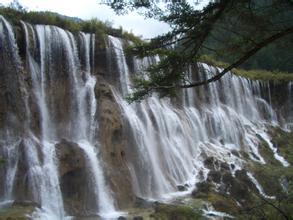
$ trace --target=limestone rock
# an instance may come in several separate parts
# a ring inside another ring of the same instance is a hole
[[[55,145],[56,151],[56,156],[58,160],[59,166],[59,170],[61,190],[63,195],[65,209],[68,214],[75,215],[86,214],[88,210],[84,210],[85,205],[88,201],[88,193],[87,183],[86,162],[84,157],[84,153],[77,143],[71,142],[63,139]]]
[[[113,94],[109,84],[107,83],[100,77],[97,81],[96,89],[95,89],[97,101],[99,122],[100,129],[99,133],[100,151],[102,155],[103,160],[107,167],[106,172],[110,186],[116,196],[116,199],[120,208],[127,208],[130,204],[134,202],[134,197],[132,187],[131,178],[127,164],[127,149],[128,145],[127,140],[127,134],[125,131],[125,127],[119,105],[116,102]]]
[[[56,155],[58,159],[59,163],[59,173],[62,177],[63,176],[68,173],[77,170],[85,168],[85,161],[84,154],[81,148],[76,143],[67,141],[68,140],[62,139],[61,142],[57,143],[55,147],[56,149]]]

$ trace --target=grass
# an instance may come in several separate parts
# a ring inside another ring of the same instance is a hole
[[[293,81],[293,73],[289,73],[276,71],[256,70],[247,70],[236,68],[235,67],[232,71],[233,74],[247,78],[254,80],[271,81],[285,81],[283,82]],[[209,65],[216,66],[221,68],[225,68],[229,66],[229,64],[224,62],[218,61],[213,58],[210,56],[206,55],[202,55],[199,59],[199,61],[205,63]]]

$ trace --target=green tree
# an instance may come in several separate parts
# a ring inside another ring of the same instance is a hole
[[[155,91],[163,95],[175,94],[177,88],[187,88],[204,85],[218,80],[229,71],[242,64],[262,49],[284,37],[292,37],[293,29],[293,22],[292,18],[293,10],[293,4],[292,0],[220,0],[211,2],[201,10],[197,10],[192,4],[187,1],[169,1],[164,9],[157,6],[156,1],[128,1],[118,0],[110,3],[111,7],[118,13],[126,13],[130,10],[140,10],[145,16],[152,17],[169,24],[171,28],[169,32],[152,39],[148,42],[135,44],[129,51],[135,55],[141,57],[147,56],[160,55],[161,59],[160,62],[149,67],[147,71],[147,77],[137,77],[135,80],[135,92],[130,96],[130,100],[134,100],[141,99]],[[231,64],[222,71],[211,78],[203,81],[191,82],[187,78],[186,73],[189,66],[195,64],[199,59],[201,55],[206,53],[210,53],[215,56],[228,60]]]

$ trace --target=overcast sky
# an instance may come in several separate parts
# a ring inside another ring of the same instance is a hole
[[[167,24],[159,22],[153,19],[146,19],[134,12],[123,16],[119,16],[114,13],[112,9],[105,5],[99,4],[100,0],[19,0],[20,4],[25,7],[29,10],[40,11],[44,11],[44,10],[56,12],[65,15],[74,17],[78,17],[82,19],[86,19],[97,18],[104,21],[108,20],[108,21],[112,22],[114,27],[122,26],[126,30],[132,32],[136,35],[141,36],[144,38],[150,38],[158,35],[168,31],[169,27]],[[0,4],[1,3],[5,5],[13,1],[11,0],[0,0]],[[205,4],[206,0],[201,1],[201,5]]]

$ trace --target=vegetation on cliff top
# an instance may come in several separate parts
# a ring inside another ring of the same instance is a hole
[[[112,23],[108,21],[104,22],[97,19],[86,20],[82,20],[78,18],[71,17],[60,15],[60,14],[48,11],[42,12],[28,11],[24,8],[15,0],[10,6],[6,7],[0,5],[0,14],[10,21],[14,25],[20,25],[21,20],[32,24],[36,24],[53,25],[70,31],[76,33],[80,31],[83,32],[92,33],[96,34],[99,39],[103,39],[106,35],[110,35],[121,38],[129,40],[136,43],[143,41],[132,33],[126,31],[121,27],[117,29],[112,27]]]
[[[172,30],[167,33],[157,37],[146,43],[134,45],[132,49],[133,54],[141,57],[153,55],[162,55],[160,61],[155,65],[150,66],[146,72],[147,77],[143,76],[136,80],[134,93],[130,97],[131,100],[143,99],[154,92],[159,92],[162,96],[175,94],[178,89],[188,88],[205,85],[214,82],[218,80],[229,71],[243,64],[260,51],[281,39],[286,39],[287,48],[292,46],[292,42],[289,38],[293,35],[293,22],[292,18],[293,6],[292,1],[288,0],[224,0],[210,1],[208,5],[202,9],[198,9],[187,1],[170,1],[167,5],[166,10],[159,7],[154,1],[132,2],[120,0],[109,4],[119,13],[123,13],[129,10],[134,10],[142,8],[146,11],[146,16],[155,18],[170,25]],[[186,79],[189,66],[199,61],[200,56],[208,53],[231,64],[217,74],[208,79],[201,81],[193,81]],[[289,52],[288,57],[291,57]]]
[[[19,25],[19,21],[22,20],[33,24],[37,24],[54,25],[70,31],[74,33],[81,31],[89,33],[95,33],[99,39],[104,39],[105,35],[111,35],[132,41],[135,45],[139,45],[146,48],[148,43],[144,42],[138,37],[133,34],[126,31],[121,27],[119,29],[113,28],[111,22],[104,22],[96,19],[86,20],[85,21],[78,18],[64,16],[57,13],[46,11],[44,12],[28,11],[19,4],[18,1],[14,1],[10,6],[6,7],[0,5],[0,14],[2,15],[15,25]],[[276,81],[293,81],[293,74],[277,71],[267,71],[259,69],[253,70],[247,70],[239,68],[234,68],[232,72],[237,75],[255,80]],[[218,58],[214,59],[212,55],[201,55],[198,59],[198,61],[223,68],[223,69],[229,67],[229,63],[218,61]],[[152,51],[154,54],[158,52],[160,53],[164,53],[161,49]],[[144,82],[144,86],[148,86],[148,84]],[[128,53],[132,49],[128,48]],[[166,53],[167,56],[171,54]]]
[[[284,72],[276,71],[256,70],[258,69],[252,70],[247,70],[240,68],[233,68],[231,72],[235,74],[236,75],[240,76],[254,80],[271,81],[285,81],[283,82],[293,81],[293,74]],[[215,66],[222,68],[227,68],[230,64],[220,61],[218,61],[211,56],[207,55],[204,55],[199,58],[199,61],[210,65]]]

